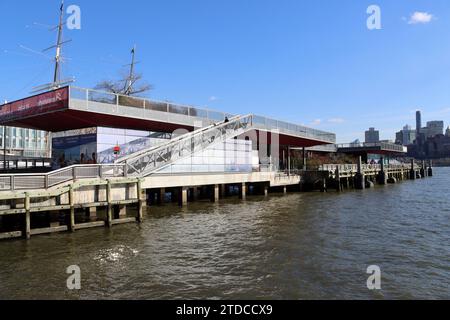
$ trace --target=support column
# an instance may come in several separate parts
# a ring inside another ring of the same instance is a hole
[[[30,201],[30,197],[28,193],[26,194],[25,203],[25,211],[26,209],[25,218],[25,226],[24,235],[26,239],[30,239],[31,235],[31,212],[30,210],[31,206]]]
[[[283,189],[284,196],[285,195],[287,194],[287,186],[284,186]]]
[[[355,189],[364,190],[365,188],[365,178],[364,174],[362,170],[362,158],[363,157],[359,156],[358,161],[358,170],[354,178],[354,183]]]
[[[240,187],[240,199],[245,200],[246,200],[246,198],[247,188],[246,183],[242,183],[242,185]]]
[[[212,201],[214,202],[218,202],[220,198],[220,189],[223,189],[223,184],[222,186],[216,185],[213,186],[213,190]]]
[[[69,229],[70,232],[74,232],[75,230],[75,216],[74,197],[74,192],[72,184],[69,188],[69,198],[70,210]]]
[[[95,207],[89,207],[91,208],[86,208],[86,217],[92,222],[97,220],[97,208]]]
[[[146,209],[147,205],[146,201],[147,196],[146,191],[142,189],[142,182],[140,179],[137,183],[137,195],[139,200],[138,203],[138,210],[136,219],[140,224],[143,220],[143,217],[144,209]]]
[[[179,192],[179,202],[180,206],[187,206],[188,202],[188,192],[189,188],[187,187],[182,187]]]
[[[306,149],[307,148],[303,147],[303,153],[302,160],[303,166],[303,170],[307,170],[307,164],[306,153]]]
[[[433,171],[432,164],[432,160],[430,160],[429,163],[428,171],[428,175],[429,177],[433,177]]]
[[[111,190],[111,184],[109,180],[108,182],[106,192],[107,197],[107,201],[108,205],[107,204],[106,222],[106,226],[110,228],[112,227],[113,215],[113,208],[111,203],[112,199]]]
[[[197,201],[198,199],[198,187],[194,187],[192,193],[193,191],[192,197],[193,201]]]
[[[126,218],[127,214],[127,206],[125,205],[119,205],[115,207],[115,214],[117,218],[121,219]]]
[[[227,194],[226,190],[227,186],[226,184],[222,184],[221,186],[220,184],[220,198],[224,199],[224,197],[225,199],[227,195],[226,192]]]
[[[425,163],[425,161],[422,161],[421,166],[420,173],[422,178],[425,178],[427,175]]]
[[[166,189],[165,188],[161,188],[157,194],[157,201],[158,205],[163,205],[165,200]]]
[[[268,197],[269,190],[269,186],[265,184],[263,187],[264,189],[264,196],[267,197]]]
[[[339,166],[336,166],[335,174],[335,178],[336,190],[337,192],[341,192],[342,191],[341,184],[340,173]]]
[[[384,159],[382,156],[380,160],[381,165],[381,169],[378,175],[378,183],[382,185],[386,185],[387,183],[388,177],[385,171],[384,163]]]
[[[414,164],[414,159],[412,159],[411,162],[410,177],[411,180],[416,180],[417,176],[416,178],[416,174]]]

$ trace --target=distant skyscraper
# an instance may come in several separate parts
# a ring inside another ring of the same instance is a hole
[[[446,136],[449,137],[450,137],[450,126],[449,126],[446,131]]]
[[[444,133],[444,122],[442,121],[429,121],[431,122],[427,122],[427,138],[429,137],[433,137],[439,135],[443,135]]]
[[[380,132],[374,129],[376,128],[369,128],[369,130],[365,132],[365,142],[368,143],[376,143],[380,142],[379,133]]]
[[[411,126],[407,125],[403,127],[403,130],[399,131],[396,135],[396,143],[399,144],[406,146],[413,144],[415,139],[416,139],[416,130],[412,130]]]
[[[416,132],[417,136],[419,136],[421,132],[422,124],[421,111],[417,111],[416,114]]]

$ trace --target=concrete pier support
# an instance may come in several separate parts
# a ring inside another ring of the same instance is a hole
[[[269,193],[269,187],[268,185],[264,185],[263,188],[264,196],[267,197],[268,197]]]
[[[411,160],[410,178],[412,180],[416,180],[417,177],[414,166],[414,160]]]
[[[432,162],[430,159],[428,170],[428,175],[429,177],[433,177],[433,173]]]
[[[220,199],[221,190],[223,189],[223,185],[219,186],[220,185],[214,185],[213,195],[212,200],[214,202],[218,202]]]
[[[72,186],[70,186],[69,189],[69,197],[70,211],[68,227],[69,225],[69,231],[74,232],[75,230],[75,216],[74,197],[74,191]]]
[[[30,198],[28,194],[26,194],[25,203],[25,209],[26,211],[25,216],[24,235],[26,239],[30,239],[31,237],[31,215],[30,208],[31,210]]]
[[[85,208],[85,215],[88,220],[92,222],[97,220],[97,208],[95,207]]]
[[[337,192],[341,192],[342,190],[342,188],[340,174],[339,166],[337,166],[335,172],[335,180],[336,190]]]
[[[283,194],[286,195],[287,193],[287,186],[284,186],[283,189]]]
[[[427,172],[426,168],[425,161],[422,161],[421,167],[420,171],[421,177],[425,177],[427,176]]]
[[[247,187],[246,183],[242,183],[239,187],[239,195],[240,199],[245,200],[246,200],[247,188]]]
[[[381,169],[377,177],[378,183],[382,185],[386,185],[388,182],[388,177],[385,170],[384,162],[384,158],[382,156],[380,160],[381,168]]]
[[[166,189],[164,188],[160,188],[158,193],[157,196],[157,204],[159,205],[163,205],[165,201]]]
[[[182,206],[187,206],[188,202],[188,194],[189,188],[187,187],[183,187],[178,191],[179,201],[179,205]]]
[[[127,207],[124,205],[114,205],[113,208],[113,219],[122,219],[126,217],[127,215]]]
[[[397,179],[395,177],[391,177],[387,179],[387,183],[391,184],[395,184],[397,183]]]
[[[223,184],[221,184],[220,187],[220,198],[224,199],[225,197],[226,199],[227,193],[227,185]]]
[[[144,211],[145,210],[147,209],[147,195],[146,190],[143,190],[142,187],[142,182],[140,179],[137,184],[137,194],[139,199],[138,206],[138,210],[136,218],[136,221],[140,223],[143,221]]]
[[[364,173],[362,171],[362,158],[363,157],[359,156],[358,163],[358,167],[356,175],[354,177],[354,185],[355,189],[363,190],[366,186]]]
[[[107,188],[107,193],[106,191],[107,199],[107,204],[108,202],[107,208],[106,219],[105,223],[107,227],[112,228],[113,216],[113,207],[111,203],[112,198],[111,195],[111,183],[112,182],[108,181]]]
[[[60,221],[59,216],[60,218],[60,212],[56,211],[52,212],[50,212],[48,213],[49,219],[50,228],[56,228],[60,226]]]

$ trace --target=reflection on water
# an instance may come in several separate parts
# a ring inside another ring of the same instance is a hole
[[[216,299],[331,299],[450,298],[450,200],[447,194],[450,169],[436,169],[436,176],[425,180],[411,181],[370,190],[323,194],[316,193],[273,195],[268,199],[250,196],[246,202],[231,198],[218,204],[206,203],[195,203],[183,209],[170,205],[150,209],[144,224],[116,226],[111,230],[101,228],[47,236],[36,236],[30,241],[0,242],[0,298],[83,299],[195,299],[199,298]],[[82,273],[82,291],[70,293],[66,288],[66,268],[71,265],[79,265]],[[382,271],[382,290],[377,292],[369,291],[366,286],[366,268],[374,264],[380,266]]]

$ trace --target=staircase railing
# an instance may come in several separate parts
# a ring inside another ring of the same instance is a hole
[[[231,119],[227,122],[210,126],[187,134],[179,137],[166,144],[155,147],[119,160],[117,164],[125,163],[126,176],[146,176],[173,163],[178,160],[191,156],[193,154],[217,143],[224,142],[228,139],[233,138],[242,134],[249,130],[253,125],[253,115],[238,116]]]
[[[111,178],[116,178],[125,177],[125,165],[106,164],[104,165],[76,165],[64,168],[44,174],[12,174],[0,175],[0,191],[12,191],[31,190],[46,189],[58,186],[59,185],[73,181],[84,179]]]
[[[167,143],[174,143],[188,138],[201,132],[208,131],[208,130],[217,126],[217,124],[212,124],[212,125],[205,127],[199,129],[185,134],[178,137],[172,139],[167,142],[162,143],[164,144],[159,144],[136,152],[129,155],[124,156],[120,158],[115,161],[116,164],[124,164],[129,161],[137,158],[143,155],[153,151],[163,146],[167,145]],[[233,121],[236,119],[240,118],[240,116],[236,116],[232,118],[228,121]]]

